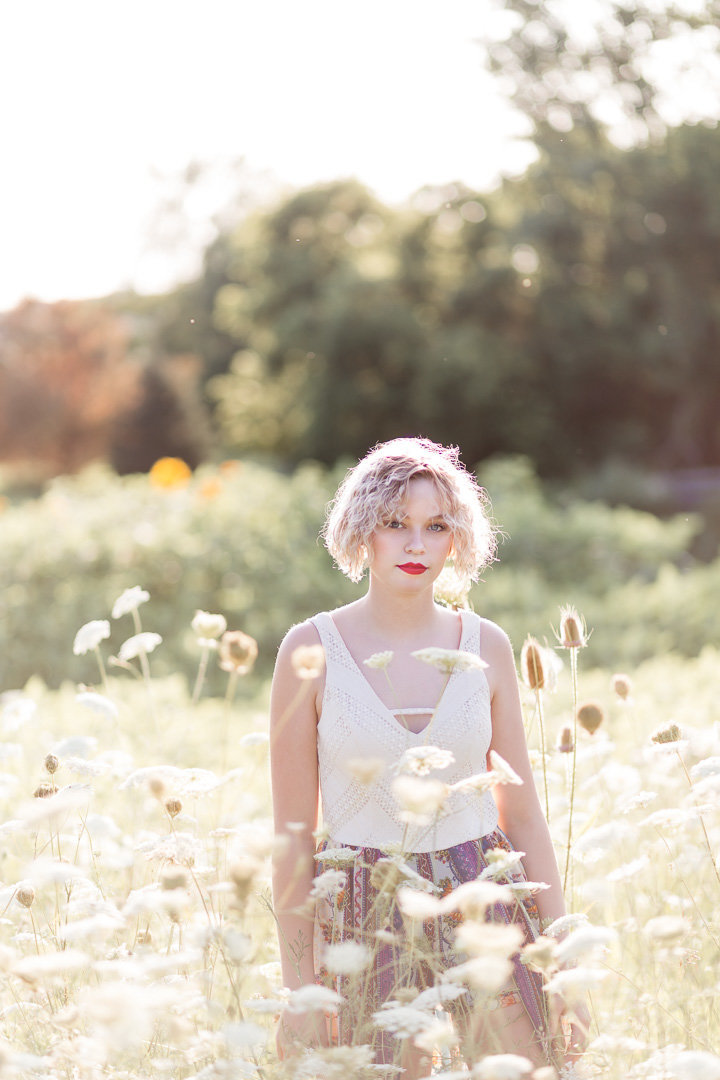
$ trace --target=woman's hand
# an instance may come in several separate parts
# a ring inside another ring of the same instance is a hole
[[[583,1053],[588,1041],[590,1024],[590,1015],[584,1001],[575,1002],[571,1008],[561,994],[551,994],[549,1004],[550,1033],[553,1043],[568,1062],[577,1060]]]
[[[327,1022],[324,1014],[315,1011],[311,1013],[292,1013],[288,1011],[281,1016],[276,1033],[276,1046],[279,1059],[284,1060],[296,1054],[305,1048],[315,1049],[329,1045]]]

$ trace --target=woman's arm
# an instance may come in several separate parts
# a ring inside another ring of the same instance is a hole
[[[306,623],[293,628],[284,639],[278,654],[272,686],[270,717],[270,744],[271,778],[276,841],[273,862],[273,895],[279,935],[282,970],[284,985],[292,989],[314,981],[313,956],[313,916],[307,905],[314,872],[315,831],[318,818],[318,801],[317,723],[322,679],[300,679],[293,668],[292,655],[298,646],[319,645],[318,633],[311,624]]]
[[[530,764],[524,730],[518,684],[513,653],[509,640],[500,628],[489,622],[483,626],[483,657],[489,665],[487,672],[492,694],[492,738],[490,747],[506,760],[523,781],[522,785],[499,784],[494,791],[501,827],[516,848],[526,853],[523,861],[528,880],[546,882],[550,887],[535,894],[542,920],[557,918],[566,913],[556,856],[536,788]]]

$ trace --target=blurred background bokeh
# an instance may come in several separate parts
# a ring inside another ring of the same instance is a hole
[[[0,689],[19,687],[35,672],[51,684],[95,676],[71,652],[72,635],[87,620],[106,617],[115,596],[136,583],[152,593],[148,617],[166,640],[153,662],[190,675],[198,662],[189,623],[196,608],[220,611],[259,640],[264,673],[288,624],[355,595],[316,542],[325,504],[347,464],[377,441],[413,433],[456,445],[487,486],[507,539],[472,604],[508,627],[518,645],[527,632],[548,636],[559,604],[575,601],[593,626],[596,661],[624,665],[670,650],[692,655],[720,637],[720,2],[564,2],[518,0],[435,3],[268,5],[262,26],[230,0],[205,4],[157,4],[144,27],[141,6],[62,4],[62,23],[55,5],[29,4],[15,43],[25,74],[6,99],[12,172],[27,182],[27,204],[6,197],[2,215],[6,237],[23,235],[22,257],[4,244],[0,324]],[[161,150],[167,130],[186,132],[164,155],[140,139],[134,180],[146,169],[141,249],[134,274],[109,242],[124,199],[115,188],[83,215],[70,212],[56,235],[42,215],[63,177],[77,188],[101,186],[101,173],[85,173],[80,148],[102,155],[112,139],[127,160],[142,107],[151,114]],[[265,80],[241,83],[261,41]],[[224,152],[201,136],[207,125],[224,130]],[[94,288],[92,258],[91,239],[105,250]],[[45,51],[56,30],[65,69]],[[67,279],[46,276],[54,259],[67,265]],[[248,145],[261,129],[266,141],[249,161]],[[33,50],[33,8],[44,44]],[[176,65],[165,82],[164,56]]]

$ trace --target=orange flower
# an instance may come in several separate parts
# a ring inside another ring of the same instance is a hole
[[[199,496],[204,499],[209,500],[216,498],[223,492],[223,485],[220,479],[215,476],[204,478],[198,490]]]
[[[163,457],[154,463],[149,473],[149,478],[152,485],[159,488],[169,489],[186,486],[192,475],[192,471],[182,459],[173,457]]]

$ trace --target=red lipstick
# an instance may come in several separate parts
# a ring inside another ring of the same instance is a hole
[[[413,575],[418,575],[424,573],[427,569],[426,565],[414,563],[408,563],[406,564],[398,565],[398,568],[404,572]]]

